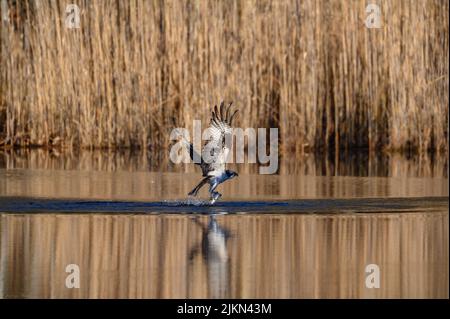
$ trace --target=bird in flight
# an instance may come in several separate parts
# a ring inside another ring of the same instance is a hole
[[[196,162],[202,169],[203,178],[200,182],[188,195],[191,196],[196,196],[199,190],[207,183],[209,183],[209,189],[211,204],[214,204],[222,195],[216,191],[217,186],[225,181],[239,175],[238,173],[231,170],[226,169],[226,161],[232,145],[232,121],[238,110],[236,110],[231,114],[232,102],[226,107],[222,101],[219,108],[215,104],[212,114],[209,130],[210,138],[201,150],[201,158],[198,155],[194,149],[193,144],[185,140],[184,141],[192,161],[194,158],[200,158],[200,162]]]

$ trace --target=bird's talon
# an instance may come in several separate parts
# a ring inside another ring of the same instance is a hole
[[[223,195],[217,192],[214,192],[211,197],[211,204],[213,204]]]

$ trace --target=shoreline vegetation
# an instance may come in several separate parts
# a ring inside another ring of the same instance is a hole
[[[241,110],[235,124],[240,127],[278,127],[280,152],[286,155],[307,152],[341,152],[364,149],[370,152],[441,153],[448,155],[448,87],[449,77],[448,2],[435,0],[419,1],[381,1],[381,29],[369,29],[364,26],[366,1],[188,1],[76,1],[80,9],[80,29],[65,28],[66,3],[61,1],[22,1],[0,0],[0,148],[41,147],[104,149],[141,148],[161,151],[170,148],[169,133],[175,127],[191,128],[194,119],[202,120],[202,125],[209,123],[210,107],[222,100],[233,103]]]

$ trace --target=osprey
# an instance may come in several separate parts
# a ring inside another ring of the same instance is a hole
[[[209,130],[210,138],[201,151],[201,158],[194,150],[193,144],[185,140],[185,144],[189,151],[191,159],[194,160],[194,156],[202,160],[196,164],[200,166],[204,177],[200,182],[188,195],[192,196],[196,196],[199,190],[208,182],[210,186],[209,189],[211,204],[213,204],[216,200],[222,196],[219,192],[215,191],[218,185],[229,179],[239,175],[238,173],[226,169],[226,162],[232,143],[232,121],[238,110],[231,114],[231,103],[225,108],[223,100],[219,108],[215,104],[212,114]]]

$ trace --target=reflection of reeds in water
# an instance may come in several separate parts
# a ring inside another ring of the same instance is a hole
[[[376,156],[360,152],[346,154],[345,156],[335,157],[318,154],[305,154],[296,157],[282,156],[279,163],[280,167],[279,174],[286,174],[322,176],[411,177],[448,177],[448,157],[444,155],[429,156],[428,154],[405,156],[398,154],[380,154]],[[130,150],[110,151],[101,150],[64,152],[60,153],[53,149],[49,150],[39,149],[20,149],[16,150],[0,151],[0,168],[13,169],[29,169],[99,171],[143,171],[184,172],[199,172],[199,168],[193,164],[172,164],[166,153],[153,153],[149,151]],[[258,174],[260,164],[229,164],[241,174]]]
[[[435,213],[346,215],[223,216],[216,218],[220,225],[230,230],[232,235],[227,244],[229,269],[224,282],[229,297],[259,298],[272,297],[280,298],[327,297],[349,298],[388,297],[448,298],[448,212]],[[208,273],[209,264],[195,258],[189,262],[189,251],[202,240],[202,231],[187,216],[37,215],[0,215],[0,297],[44,297],[63,298],[67,297],[112,298],[193,298],[208,297],[211,283]],[[81,289],[65,289],[65,266],[72,263],[79,264],[81,273]],[[365,289],[365,266],[371,263],[379,264],[381,274],[381,289]],[[206,217],[199,217],[206,223]]]
[[[427,150],[447,148],[448,98],[448,1],[381,1],[382,29],[367,29],[364,25],[366,1],[189,1],[76,1],[82,11],[80,29],[65,29],[65,1],[23,1],[1,0],[2,10],[0,92],[0,132],[8,144],[58,144],[61,138],[64,144],[102,147],[153,146],[157,148],[167,148],[170,128],[181,125],[190,127],[194,118],[207,120],[209,106],[222,98],[233,100],[242,110],[237,124],[243,127],[279,127],[282,150],[286,152],[315,147],[332,148],[360,147]]]
[[[199,180],[199,173],[129,172],[110,172],[67,170],[0,170],[0,196],[15,196],[80,199],[98,199],[140,201],[156,201],[167,200],[178,203],[185,200],[188,193]],[[255,200],[275,200],[312,198],[353,198],[420,197],[443,196],[448,197],[449,191],[448,178],[407,178],[403,177],[393,178],[323,176],[277,175],[254,175],[242,175],[237,179],[219,186],[223,201],[238,200],[250,201]],[[207,187],[199,192],[199,197],[207,198]]]

